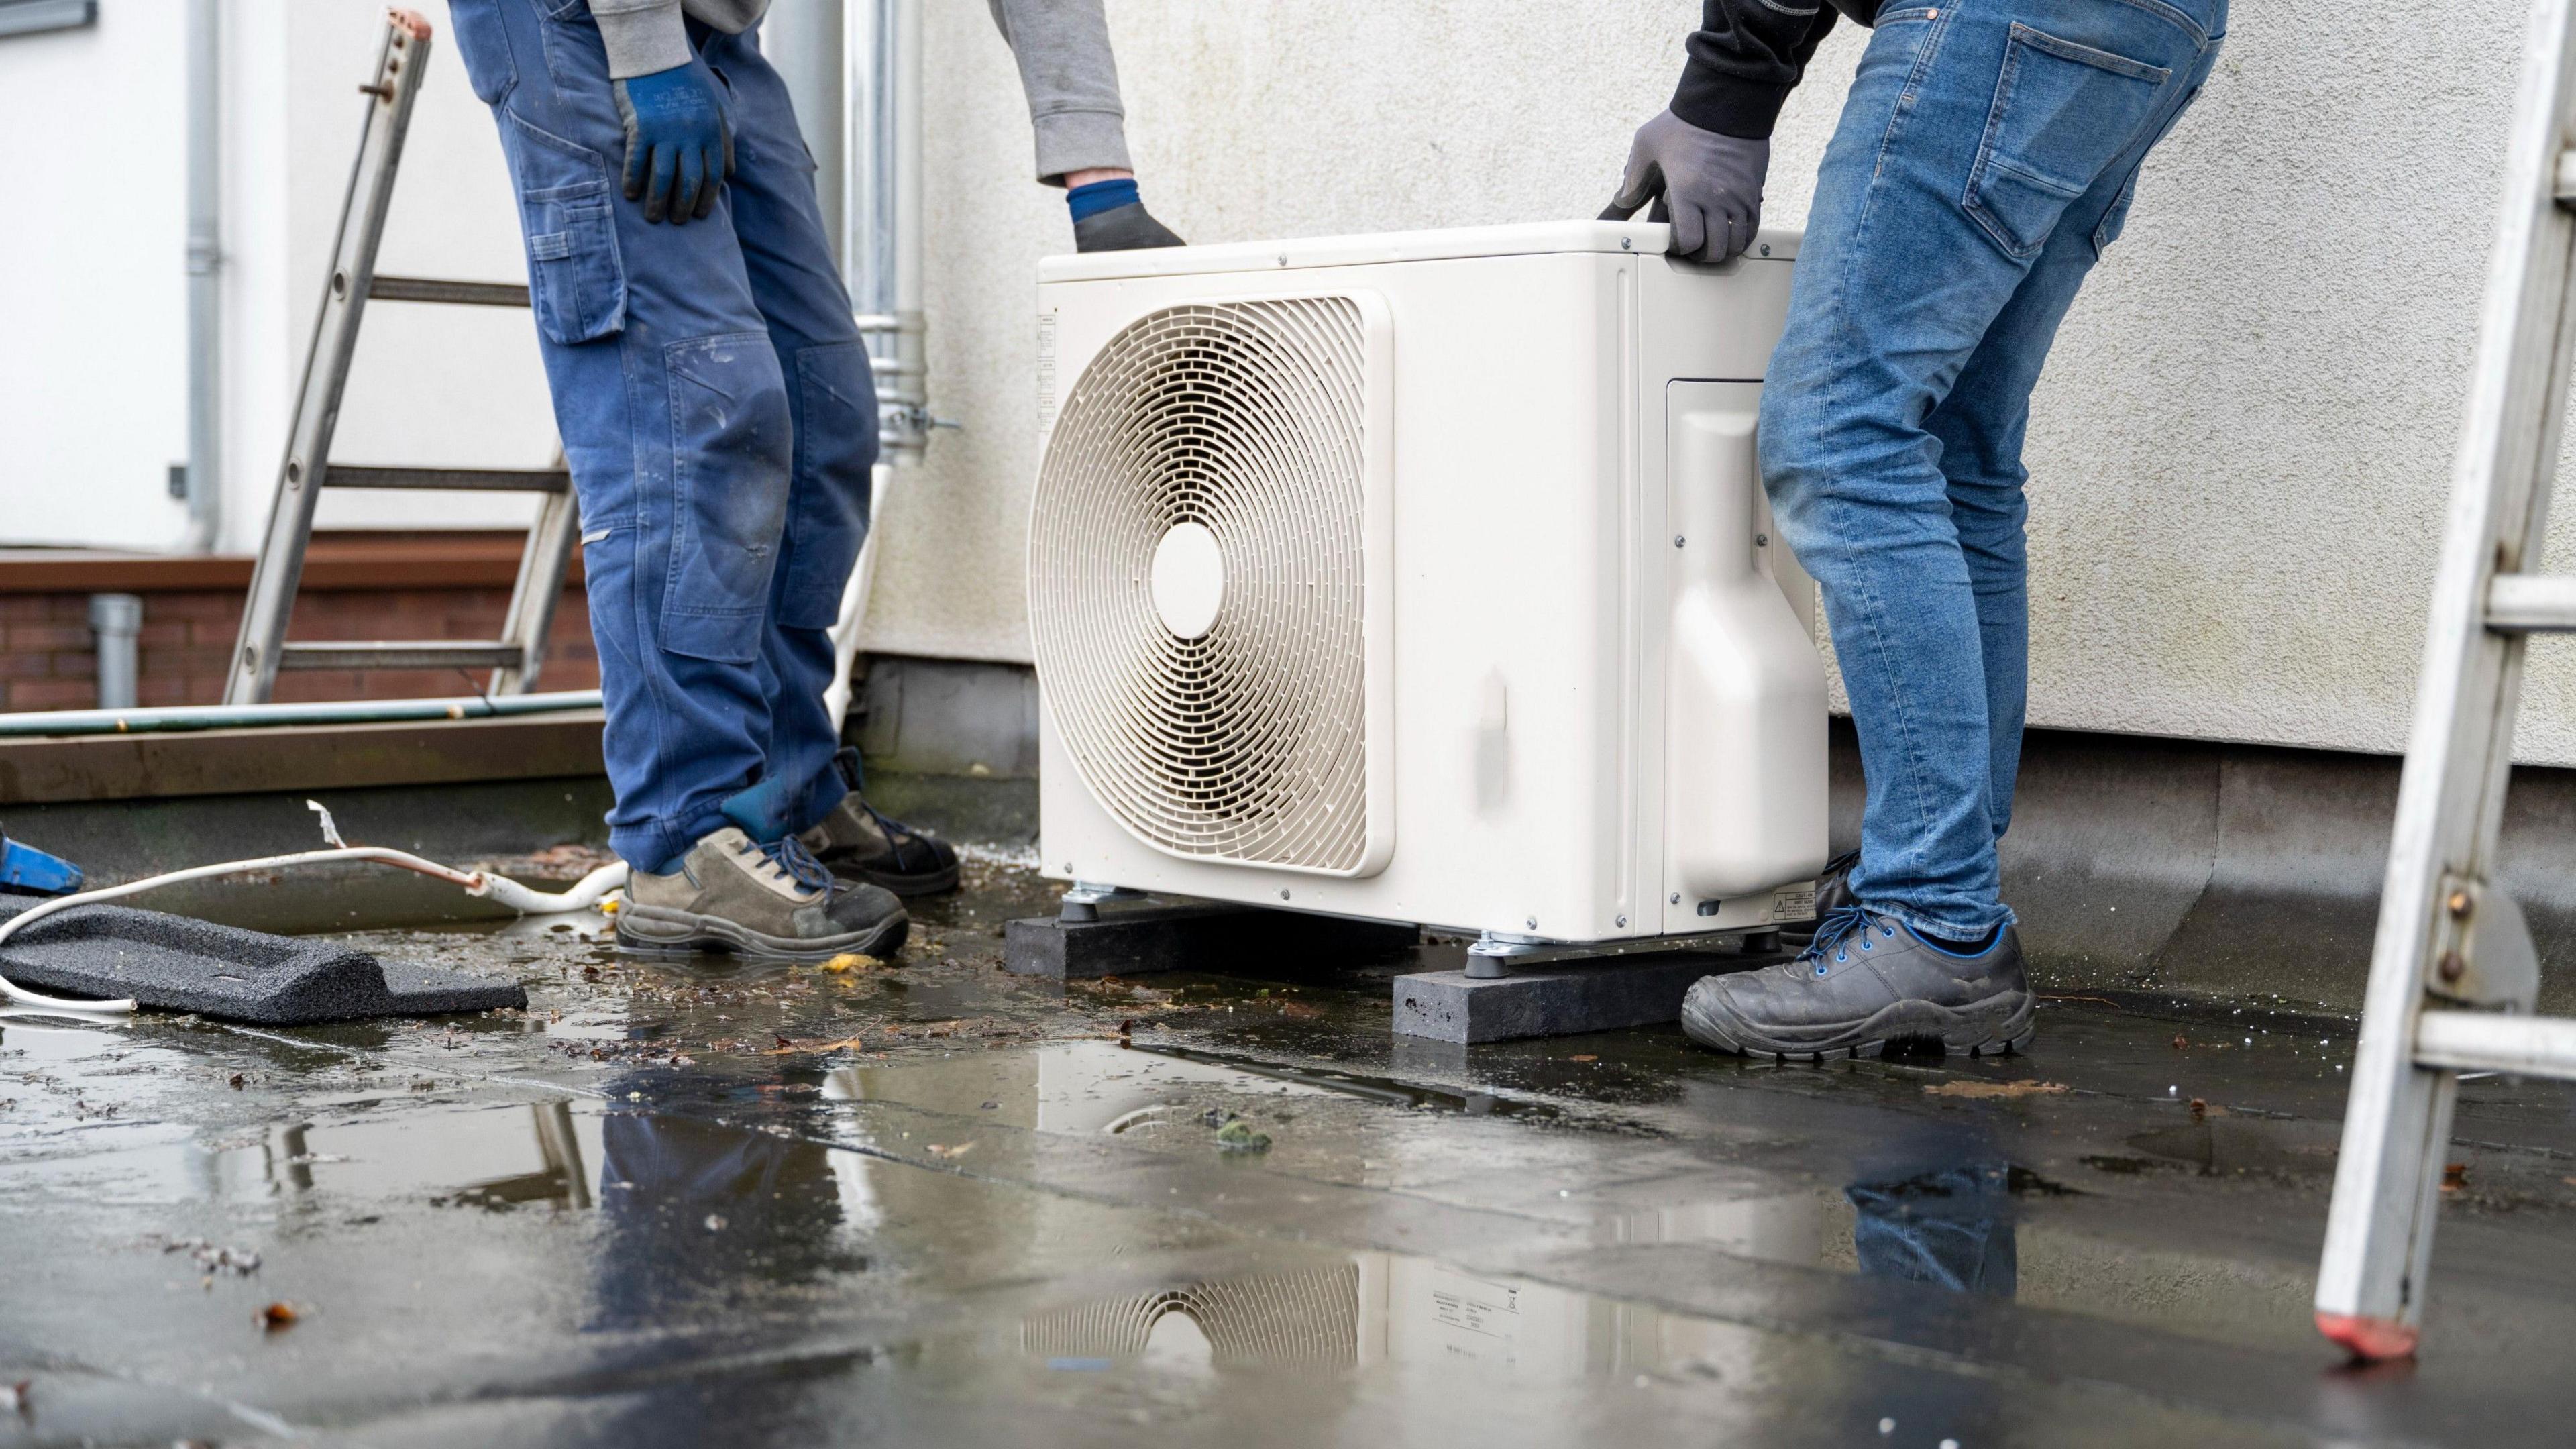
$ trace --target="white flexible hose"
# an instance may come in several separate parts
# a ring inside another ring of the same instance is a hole
[[[339,861],[373,861],[449,881],[476,896],[490,899],[525,914],[561,913],[592,908],[627,879],[628,867],[621,862],[599,867],[560,895],[538,892],[497,874],[461,871],[406,852],[383,847],[339,847],[327,849],[195,867],[125,883],[45,900],[0,924],[0,943],[34,922],[68,908],[121,898],[159,887],[199,879]],[[132,1013],[138,1004],[133,1000],[78,1000],[52,997],[25,989],[0,976],[0,993],[22,1004],[90,1012]],[[324,811],[324,829],[336,843],[337,835]]]

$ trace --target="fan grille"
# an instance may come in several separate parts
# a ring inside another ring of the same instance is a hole
[[[1363,611],[1367,336],[1360,306],[1347,296],[1177,306],[1147,315],[1117,335],[1082,372],[1058,416],[1037,481],[1031,545],[1031,609],[1037,660],[1057,728],[1096,798],[1140,837],[1177,854],[1331,871],[1359,869],[1368,845]],[[1196,523],[1213,534],[1222,563],[1222,603],[1198,637],[1176,635],[1156,606],[1152,576],[1156,550],[1176,527]]]

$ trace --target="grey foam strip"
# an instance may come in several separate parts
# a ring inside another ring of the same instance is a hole
[[[36,923],[0,947],[0,975],[32,989],[104,998],[129,997],[144,1005],[263,1025],[291,1025],[376,1017],[431,1015],[527,1005],[519,984],[400,962],[389,962],[333,942],[285,937],[113,904],[74,908]],[[0,921],[14,916],[43,898],[0,891]]]

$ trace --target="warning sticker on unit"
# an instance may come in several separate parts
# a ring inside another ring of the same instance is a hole
[[[1520,1314],[1518,1288],[1493,1284],[1445,1271],[1435,1271],[1431,1293],[1435,1320],[1450,1328],[1490,1337],[1513,1337]]]
[[[1037,321],[1036,392],[1038,436],[1042,445],[1054,425],[1057,409],[1057,313],[1049,311],[1038,314]]]
[[[1776,888],[1771,898],[1768,919],[1772,921],[1791,921],[1812,919],[1815,915],[1816,889],[1811,882],[1798,885]]]

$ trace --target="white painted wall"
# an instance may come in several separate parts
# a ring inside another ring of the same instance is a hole
[[[2440,26],[2393,25],[2373,6],[2273,0],[2237,5],[2225,58],[2196,109],[2150,161],[2133,219],[2069,319],[2037,397],[2031,438],[2035,721],[2050,725],[2387,751],[2401,748],[2485,261],[2523,5],[2450,6]],[[1109,0],[1148,204],[1187,237],[1214,241],[1591,215],[1605,202],[1633,125],[1662,106],[1678,69],[1691,0],[1431,0],[1394,6],[1364,0]],[[929,125],[933,249],[928,282],[934,407],[966,423],[890,501],[869,644],[879,650],[1027,659],[1020,580],[1027,483],[1033,474],[1029,261],[1068,242],[1060,204],[1029,186],[1026,123],[1007,54],[977,5],[933,5],[928,56],[938,108]],[[1797,225],[1864,34],[1839,29],[1789,106],[1775,144],[1767,217]],[[2576,645],[2538,645],[2521,738],[2526,759],[2576,764]]]
[[[2070,319],[2037,399],[2033,435],[2034,719],[2054,725],[2383,750],[2401,745],[2494,199],[2521,5],[2451,6],[2439,26],[2391,25],[2370,6],[2277,0],[2239,6],[2227,57],[2196,110],[2151,161],[2134,219]],[[1233,240],[1591,215],[1605,200],[1631,129],[1669,94],[1693,0],[1227,0],[1109,0],[1147,200],[1188,237]],[[107,0],[95,30],[0,41],[0,131],[51,139],[17,153],[34,171],[0,250],[0,541],[164,547],[181,527],[163,475],[184,450],[180,29],[168,0]],[[1032,440],[1034,262],[1070,242],[1058,194],[1031,185],[1027,119],[1009,56],[980,3],[931,0],[928,23],[932,398],[964,431],[939,435],[927,466],[896,476],[868,639],[872,649],[1015,661],[1029,653],[1020,582]],[[248,548],[264,515],[378,22],[376,7],[342,0],[227,0],[227,543]],[[541,376],[524,314],[385,306],[372,313],[342,428],[342,459],[531,465],[551,452]],[[515,279],[523,267],[493,128],[443,45],[423,99],[385,252],[387,270]],[[1775,147],[1769,218],[1795,225],[1862,37],[1844,29],[1791,102]],[[2554,641],[2538,648],[2523,736],[2527,758],[2576,764],[2576,667]],[[339,497],[326,501],[326,521],[490,526],[523,504]]]

